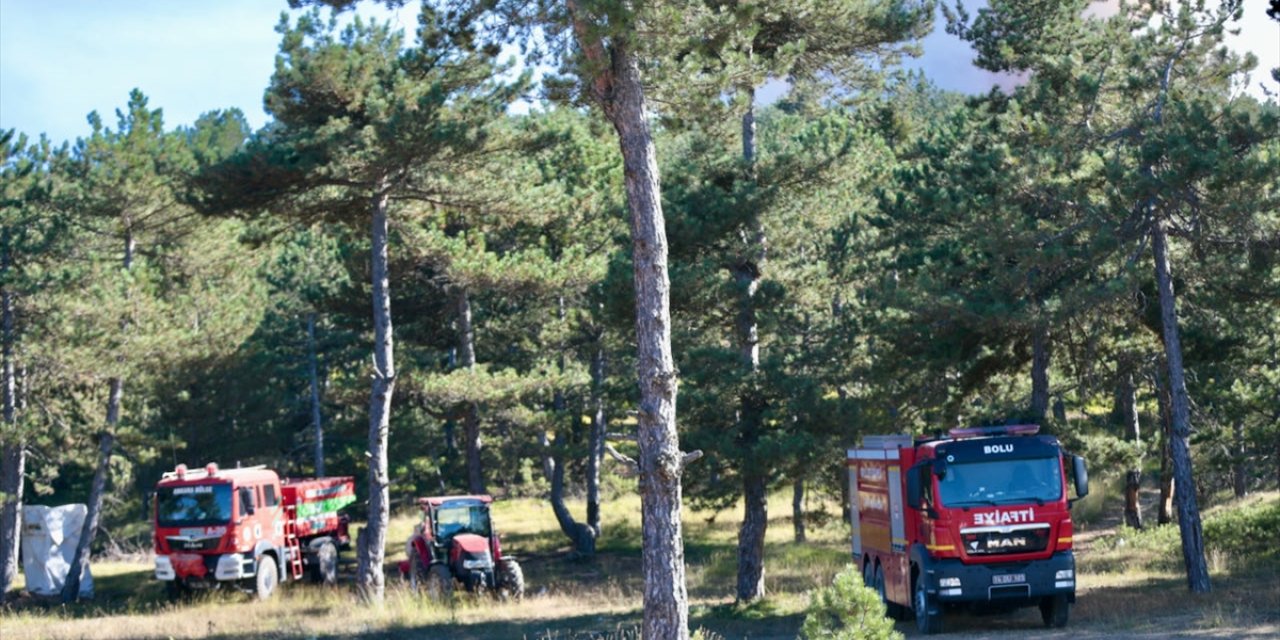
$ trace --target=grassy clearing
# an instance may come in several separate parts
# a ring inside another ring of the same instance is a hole
[[[428,602],[409,593],[396,579],[396,565],[404,556],[403,544],[416,520],[411,513],[399,514],[391,523],[388,550],[388,598],[382,607],[364,607],[350,590],[289,585],[274,600],[260,604],[236,593],[215,593],[177,606],[164,602],[159,584],[151,579],[151,564],[112,562],[94,565],[99,597],[93,603],[65,608],[28,599],[0,613],[0,636],[7,638],[321,638],[634,639],[641,612],[639,501],[633,494],[608,503],[604,510],[605,537],[595,560],[574,559],[548,505],[531,499],[504,501],[495,506],[495,521],[503,533],[504,549],[522,558],[530,596],[514,604],[461,597],[452,608]],[[1184,585],[1176,527],[1101,532],[1098,520],[1088,527],[1100,534],[1078,552],[1081,591],[1069,632],[1104,637],[1196,630],[1233,636],[1280,628],[1280,558],[1273,547],[1280,516],[1280,493],[1270,493],[1206,512],[1205,525],[1213,568],[1215,593],[1191,597]],[[791,522],[774,511],[767,540],[768,600],[748,607],[733,605],[737,512],[686,511],[685,530],[692,626],[712,638],[794,638],[802,621],[808,590],[828,582],[848,559],[847,527],[837,519],[809,531],[809,543],[793,543]],[[1042,630],[1034,609],[1003,616],[948,615],[947,628],[962,637],[972,633],[1018,636]],[[912,636],[910,622],[897,627]],[[780,494],[773,504],[787,504]]]
[[[504,551],[521,558],[530,594],[522,602],[502,603],[487,599],[459,598],[451,608],[425,601],[399,585],[396,566],[405,556],[404,543],[418,518],[411,511],[395,516],[390,525],[387,549],[388,598],[381,608],[364,607],[349,589],[323,589],[308,585],[288,585],[270,602],[259,603],[237,593],[212,593],[188,603],[167,604],[149,563],[99,563],[94,566],[97,596],[93,603],[69,607],[27,600],[10,610],[0,610],[0,636],[31,638],[221,638],[244,637],[295,638],[381,637],[394,638],[634,638],[642,607],[639,498],[629,494],[603,506],[604,535],[596,559],[576,560],[548,505],[536,500],[513,500],[496,503],[493,520],[502,534]],[[847,559],[847,529],[838,521],[810,530],[807,545],[793,544],[790,518],[772,518],[766,547],[771,564],[766,583],[775,597],[748,608],[733,605],[737,519],[726,513],[687,511],[685,520],[687,565],[693,627],[707,629],[709,637],[793,638],[800,624],[808,590],[829,580]],[[570,505],[580,514],[583,505]]]

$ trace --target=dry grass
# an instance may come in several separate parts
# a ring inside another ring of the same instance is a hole
[[[549,507],[536,500],[507,500],[495,506],[495,521],[503,533],[504,549],[522,559],[530,590],[524,601],[507,603],[463,597],[451,608],[417,598],[397,582],[395,564],[404,557],[403,543],[416,520],[411,512],[392,519],[388,548],[388,597],[381,607],[364,606],[349,589],[321,589],[310,585],[288,586],[271,602],[253,602],[239,593],[215,593],[177,606],[166,603],[147,563],[105,563],[94,566],[99,595],[96,602],[67,608],[28,600],[0,613],[0,638],[316,638],[377,637],[397,638],[634,639],[641,612],[639,500],[629,494],[604,505],[605,536],[593,560],[574,559]],[[1094,637],[1158,634],[1170,630],[1255,636],[1280,624],[1280,569],[1274,561],[1251,563],[1219,555],[1214,569],[1215,593],[1193,597],[1187,593],[1178,555],[1171,555],[1162,532],[1148,532],[1122,545],[1108,534],[1078,551],[1081,590],[1070,630]],[[767,536],[768,600],[745,608],[732,604],[738,512],[686,511],[685,535],[692,624],[717,638],[795,638],[810,588],[826,583],[848,559],[847,527],[837,519],[809,531],[810,543],[795,545],[790,521],[775,508]],[[1027,609],[1010,616],[948,615],[947,626],[961,637],[972,633],[1018,636],[1041,631],[1037,612]],[[1260,498],[1280,502],[1280,493]],[[911,636],[909,623],[898,626]],[[773,504],[787,504],[780,494]]]
[[[530,594],[520,603],[461,597],[449,608],[410,594],[398,581],[396,563],[405,558],[404,543],[417,519],[411,511],[395,516],[390,523],[387,551],[388,595],[382,607],[364,606],[349,589],[323,589],[308,585],[289,585],[269,602],[253,602],[238,593],[213,593],[179,605],[165,603],[160,585],[151,578],[151,564],[101,563],[94,566],[99,595],[93,603],[68,607],[26,600],[15,609],[0,611],[0,636],[30,638],[220,638],[243,637],[294,638],[346,637],[463,638],[633,638],[642,611],[639,498],[629,494],[604,505],[602,519],[605,532],[596,559],[576,560],[548,505],[535,499],[497,502],[493,519],[502,534],[504,551],[522,559]],[[722,514],[686,511],[686,556],[694,626],[709,626],[728,637],[792,638],[798,625],[807,590],[828,580],[846,559],[847,533],[839,523],[809,530],[810,544],[794,545],[790,518],[773,518],[767,539],[771,568],[766,585],[777,596],[762,604],[744,608],[732,606],[737,520]],[[582,514],[580,503],[570,507]]]

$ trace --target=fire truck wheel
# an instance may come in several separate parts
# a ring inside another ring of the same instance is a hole
[[[166,599],[171,602],[176,602],[188,599],[191,595],[191,591],[182,580],[178,579],[164,582]]]
[[[523,596],[525,587],[522,569],[515,559],[504,558],[498,563],[497,586],[499,597],[505,600],[510,599],[520,600]]]
[[[1070,609],[1071,604],[1065,595],[1048,596],[1042,600],[1039,606],[1043,622],[1046,627],[1062,628],[1066,626],[1068,622]]]
[[[888,617],[894,620],[902,620],[906,616],[902,606],[889,601],[887,597],[884,575],[881,567],[876,567],[874,575],[874,586],[879,596],[881,601],[885,606]]]
[[[428,597],[434,601],[447,602],[453,598],[454,580],[448,568],[441,564],[435,564],[429,568],[426,578],[426,592]]]
[[[255,581],[255,594],[261,600],[268,599],[273,593],[278,583],[278,574],[276,562],[272,556],[264,554],[259,557],[257,571]]]
[[[930,613],[930,608],[935,606],[934,600],[928,596],[924,577],[919,577],[916,581],[913,601],[915,612],[917,627],[920,632],[925,635],[940,633],[942,629],[941,610]]]
[[[314,583],[332,586],[337,583],[338,551],[336,546],[332,541],[326,540],[317,545],[313,551],[313,562],[311,566],[311,579]]]

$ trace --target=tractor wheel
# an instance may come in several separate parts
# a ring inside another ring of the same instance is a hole
[[[514,559],[503,558],[498,564],[496,580],[499,597],[505,600],[510,599],[520,600],[523,596],[525,588],[523,573],[519,563]]]
[[[1040,603],[1039,607],[1043,621],[1046,627],[1061,628],[1065,627],[1068,622],[1071,604],[1065,595],[1057,595],[1043,598]]]
[[[265,600],[269,598],[274,592],[278,584],[279,578],[277,567],[275,560],[272,556],[264,554],[259,557],[257,565],[257,571],[255,579],[255,593],[258,599]]]
[[[336,545],[331,540],[324,540],[313,547],[312,560],[310,575],[311,582],[331,587],[337,583],[338,559],[338,551]]]
[[[425,578],[425,590],[428,598],[434,601],[447,602],[453,598],[454,584],[454,579],[448,568],[442,564],[434,564],[427,571]]]

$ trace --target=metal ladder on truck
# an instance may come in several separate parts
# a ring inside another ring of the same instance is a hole
[[[285,505],[284,539],[287,550],[289,571],[291,580],[300,580],[303,574],[303,562],[301,549],[296,527],[296,505]]]

